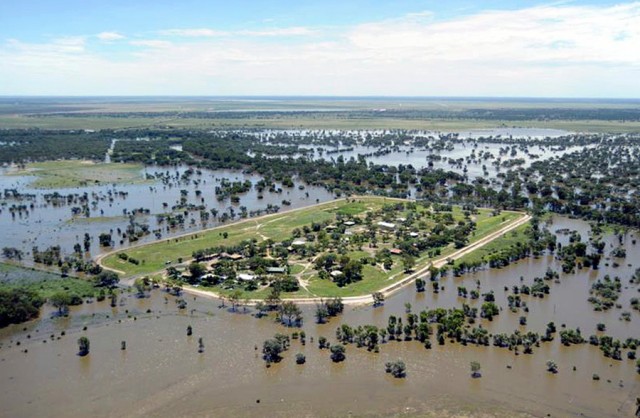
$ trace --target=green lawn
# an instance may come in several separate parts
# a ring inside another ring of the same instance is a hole
[[[365,211],[379,209],[386,204],[398,200],[378,197],[357,198],[355,203],[340,200],[284,213],[275,214],[256,219],[246,220],[207,231],[145,245],[121,251],[142,262],[136,265],[118,258],[116,253],[108,256],[101,261],[104,266],[122,271],[126,276],[155,273],[164,270],[166,261],[189,260],[193,252],[204,248],[236,244],[244,240],[269,238],[277,242],[291,237],[292,230],[316,222],[335,219],[337,213],[361,214]],[[302,276],[308,283],[308,291],[301,287],[298,292],[288,293],[284,297],[301,297],[320,296],[324,297],[361,295],[371,293],[405,278],[401,257],[393,256],[394,263],[390,272],[385,272],[377,266],[363,265],[363,280],[341,288],[331,281],[319,279],[315,270],[310,268]],[[476,231],[469,241],[472,243],[496,231],[520,217],[520,213],[503,211],[499,216],[492,216],[492,209],[480,209],[479,213],[475,215]],[[370,256],[368,252],[353,247],[347,254],[350,258],[357,259]],[[252,292],[243,292],[243,297],[260,298],[267,295],[270,289],[262,289]],[[426,267],[433,259],[425,255],[416,261],[415,270]],[[441,249],[441,254],[434,258],[442,258],[456,251],[452,244]],[[464,213],[458,206],[453,209],[454,220],[461,219]],[[222,294],[230,294],[233,290],[217,286],[211,289]],[[291,274],[299,274],[304,269],[301,265],[293,265]],[[379,248],[390,248],[391,243],[379,243]],[[476,251],[483,254],[487,251],[485,247]],[[494,242],[489,246],[501,245]],[[227,239],[222,235],[227,232]],[[507,246],[512,241],[507,240]]]
[[[0,288],[15,288],[19,287],[36,291],[44,298],[48,298],[55,293],[60,291],[64,291],[84,297],[90,297],[95,295],[96,289],[91,282],[78,278],[67,277],[63,278],[58,274],[45,272],[7,264],[0,263]]]
[[[366,264],[363,268],[363,280],[350,284],[344,287],[338,287],[335,283],[330,280],[324,280],[316,278],[310,282],[309,290],[315,295],[326,297],[334,297],[339,296],[341,297],[363,295],[370,294],[399,280],[406,276],[400,272],[402,269],[398,267],[392,269],[391,274],[398,273],[391,281],[389,278],[390,274],[382,271],[376,267]]]
[[[236,244],[244,240],[255,238],[258,232],[263,235],[276,241],[280,241],[290,237],[292,230],[312,223],[330,219],[336,216],[330,211],[348,204],[344,200],[339,200],[297,210],[269,215],[258,219],[251,219],[227,225],[207,231],[192,234],[178,238],[174,238],[121,251],[141,262],[138,266],[120,259],[115,254],[105,257],[102,261],[103,265],[125,272],[126,276],[152,273],[164,269],[166,261],[176,262],[179,258],[190,259],[194,251],[215,246]],[[371,197],[357,198],[377,210],[394,199]],[[226,239],[222,236],[225,232],[229,235]]]
[[[86,185],[141,182],[145,180],[142,174],[142,165],[137,164],[103,163],[97,163],[89,161],[51,161],[28,164],[25,170],[12,172],[11,175],[33,175],[37,178],[31,183],[32,187],[49,189],[54,188],[66,188]]]
[[[367,205],[363,202],[354,202],[345,205],[336,210],[335,209],[335,213],[342,215],[351,215],[351,216],[366,212],[367,210]]]
[[[454,265],[458,265],[462,262],[473,263],[483,261],[484,257],[510,247],[518,242],[525,242],[528,238],[525,232],[529,226],[529,224],[524,224],[503,235],[500,239],[495,240],[480,248],[456,260]]]

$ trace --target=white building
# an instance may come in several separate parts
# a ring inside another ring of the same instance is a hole
[[[380,227],[380,228],[388,230],[393,230],[396,228],[396,224],[387,222],[381,221],[376,224]]]

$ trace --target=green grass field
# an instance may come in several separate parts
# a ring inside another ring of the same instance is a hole
[[[190,259],[193,252],[200,249],[222,245],[230,245],[254,238],[262,239],[269,238],[277,242],[291,237],[292,230],[316,222],[334,219],[337,213],[361,214],[367,211],[379,209],[385,204],[398,199],[372,197],[356,198],[358,202],[335,201],[285,213],[281,213],[224,226],[211,230],[124,250],[108,255],[101,262],[104,266],[121,271],[127,277],[137,275],[156,273],[165,269],[167,260],[175,264],[180,257],[185,261]],[[340,288],[332,281],[319,279],[314,269],[310,268],[304,269],[305,260],[293,261],[291,274],[300,274],[307,286],[294,293],[287,293],[286,297],[315,296],[323,297],[340,296],[353,296],[367,294],[392,284],[406,277],[399,257],[395,257],[391,271],[385,271],[379,266],[365,265],[363,269],[363,280]],[[476,216],[476,233],[468,239],[472,243],[500,229],[518,218],[521,214],[514,212],[504,212],[494,217],[490,209],[482,209]],[[347,254],[355,260],[372,255],[363,249],[354,249]],[[258,298],[264,297],[268,292],[267,288],[252,292],[243,292],[243,297]],[[139,266],[116,257],[121,252],[140,261]],[[417,260],[416,270],[425,266],[433,260],[426,255]],[[441,255],[435,258],[445,257],[456,251],[452,244],[442,249]],[[232,290],[217,286],[210,289],[222,294],[229,294]],[[463,215],[461,208],[455,207],[453,213],[455,219],[462,219]],[[222,235],[227,232],[227,239]]]
[[[529,226],[529,224],[524,224],[503,235],[500,239],[495,240],[480,248],[470,253],[463,256],[455,261],[454,264],[458,265],[463,262],[472,263],[484,261],[484,257],[510,247],[518,242],[525,242],[528,238],[525,232]]]
[[[43,298],[48,298],[55,293],[63,291],[83,297],[91,297],[95,295],[96,289],[91,282],[78,278],[69,277],[63,278],[58,274],[35,270],[3,263],[0,263],[0,287],[9,288],[14,288],[18,287],[33,290],[39,293]]]
[[[108,267],[122,271],[128,276],[139,274],[148,274],[164,269],[166,260],[174,262],[179,258],[190,259],[193,252],[199,249],[223,245],[232,245],[248,239],[257,238],[259,233],[278,242],[289,237],[293,229],[316,222],[320,222],[334,217],[332,210],[345,206],[345,200],[326,203],[298,210],[270,215],[257,219],[251,219],[213,229],[205,232],[201,232],[121,251],[142,262],[139,266],[119,259],[114,253],[102,259],[102,264]],[[359,199],[366,203],[371,209],[380,209],[384,204],[395,200],[387,198],[364,197]],[[222,236],[225,232],[229,235],[226,239]]]
[[[551,120],[547,121],[535,120],[512,121],[502,120],[448,119],[431,118],[427,119],[395,118],[379,118],[369,117],[355,118],[334,117],[330,115],[315,114],[302,116],[250,118],[220,118],[216,119],[184,118],[109,117],[89,116],[84,117],[60,116],[25,117],[21,116],[0,116],[0,127],[7,128],[74,129],[122,129],[147,127],[154,128],[223,129],[342,129],[349,130],[372,129],[405,129],[409,130],[458,131],[474,129],[488,129],[505,127],[544,128],[583,132],[612,132],[617,133],[640,132],[640,122],[634,121],[570,120]]]
[[[9,175],[32,175],[36,177],[32,183],[31,187],[47,189],[76,187],[88,185],[109,184],[116,184],[143,182],[142,170],[143,166],[138,164],[102,163],[96,163],[88,161],[66,161],[51,161],[28,164],[24,170],[14,171]]]

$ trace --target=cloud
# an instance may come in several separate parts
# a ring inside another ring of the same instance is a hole
[[[95,37],[102,41],[108,42],[115,41],[123,39],[125,39],[125,36],[120,34],[116,32],[102,32],[98,34]]]
[[[149,39],[145,40],[138,40],[130,41],[129,43],[134,46],[154,48],[165,48],[169,47],[173,45],[171,42],[163,40],[152,39]]]
[[[10,40],[0,45],[0,79],[12,81],[0,84],[0,94],[104,94],[285,95],[412,95],[602,97],[640,97],[640,2],[605,7],[560,4],[513,10],[491,10],[444,20],[427,11],[390,19],[331,29],[296,27],[230,31],[217,31],[213,29],[173,29],[157,32],[159,39],[135,39],[128,42],[131,48],[113,59],[104,51],[92,48],[83,38],[58,38],[39,44]],[[286,36],[297,37],[294,44]]]
[[[307,36],[316,32],[306,27],[286,27],[284,28],[272,28],[257,30],[223,31],[205,28],[168,29],[157,32],[161,35],[168,36],[186,37],[197,38],[246,36],[251,37],[276,37],[299,36]]]
[[[348,35],[349,42],[360,50],[383,54],[389,59],[412,59],[419,55],[420,60],[459,61],[498,60],[502,62],[559,62],[568,63],[583,62],[636,63],[640,61],[640,2],[606,8],[573,6],[544,6],[512,11],[490,11],[448,21],[425,24],[409,19],[392,20],[361,25],[353,29]]]
[[[237,34],[247,36],[267,37],[290,36],[307,36],[315,33],[315,31],[305,27],[290,27],[286,28],[276,28],[261,30],[248,30],[240,31],[236,32]]]
[[[200,28],[194,28],[192,29],[170,29],[159,31],[159,34],[164,35],[170,36],[189,37],[207,37],[228,36],[229,32],[213,30],[214,29]]]

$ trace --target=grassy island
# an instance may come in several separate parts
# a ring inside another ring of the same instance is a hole
[[[233,294],[244,298],[265,299],[276,287],[283,297],[345,297],[370,294],[400,281],[440,260],[521,220],[524,215],[518,212],[478,209],[378,197],[355,197],[246,220],[212,229],[113,252],[98,260],[103,266],[116,271],[129,278],[148,276],[172,281],[225,295]]]

